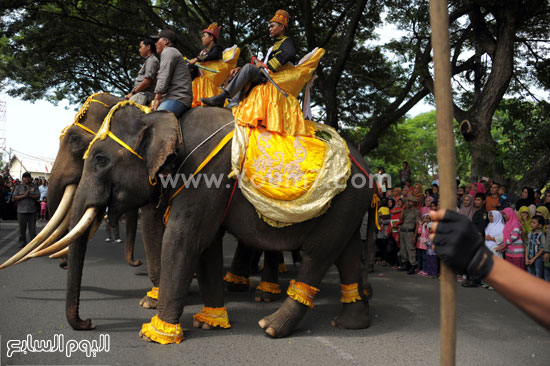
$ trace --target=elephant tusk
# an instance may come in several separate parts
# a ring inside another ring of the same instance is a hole
[[[60,258],[62,257],[66,257],[68,254],[69,248],[67,247],[49,256],[49,258],[54,259]]]
[[[1,265],[0,266],[0,270],[14,264],[24,257],[39,245],[40,243],[51,235],[64,219],[71,206],[73,198],[77,188],[76,184],[66,186],[62,199],[58,208],[48,223],[33,240],[17,253]]]
[[[70,224],[70,214],[67,214],[63,221],[53,233],[46,240],[27,255],[14,264],[19,264],[29,259],[30,259],[30,255],[35,253],[49,246],[54,243],[65,235]]]
[[[91,227],[90,232],[88,237],[88,241],[92,239],[101,225],[103,221],[103,215],[97,215],[95,220]]]
[[[98,211],[98,207],[89,207],[84,214],[80,220],[68,234],[63,238],[54,244],[48,247],[37,252],[33,253],[28,256],[31,258],[38,257],[52,254],[57,252],[69,246],[72,242],[76,241],[79,237],[83,235],[86,230],[90,227],[97,215]]]

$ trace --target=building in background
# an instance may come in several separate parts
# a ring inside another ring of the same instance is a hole
[[[29,156],[22,154],[16,154],[11,157],[9,172],[13,179],[21,179],[23,173],[28,172],[32,175],[32,178],[44,178],[49,180],[50,175],[53,164],[53,160]]]

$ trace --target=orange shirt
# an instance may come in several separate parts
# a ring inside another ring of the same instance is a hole
[[[489,212],[495,210],[497,210],[499,206],[499,197],[494,198],[489,195],[489,196],[486,197],[486,211]]]

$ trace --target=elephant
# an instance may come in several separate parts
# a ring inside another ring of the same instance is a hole
[[[349,179],[344,190],[332,199],[330,207],[322,216],[281,228],[274,228],[259,218],[252,204],[237,189],[231,201],[231,182],[227,175],[230,168],[231,150],[226,146],[202,169],[202,174],[222,176],[219,188],[208,188],[204,181],[196,187],[188,187],[170,201],[171,208],[162,239],[161,270],[157,318],[164,324],[177,329],[183,311],[184,301],[194,273],[198,271],[199,289],[206,307],[221,308],[224,304],[222,236],[227,230],[245,245],[266,251],[302,250],[302,261],[292,290],[276,312],[261,319],[258,324],[272,337],[288,336],[312,305],[295,294],[305,288],[308,294],[314,292],[331,265],[336,263],[342,285],[355,286],[360,301],[345,302],[341,313],[332,324],[349,330],[369,327],[369,312],[367,275],[361,260],[365,255],[362,251],[359,231],[364,212],[370,210],[369,238],[373,237],[375,212],[371,205],[374,190],[369,186],[354,186]],[[69,324],[77,330],[93,329],[91,319],[81,320],[79,312],[79,294],[85,253],[92,221],[98,212],[109,206],[109,219],[114,221],[128,210],[151,204],[156,188],[153,183],[160,169],[169,157],[175,155],[175,166],[181,166],[182,172],[188,177],[227,132],[231,131],[234,121],[231,111],[220,108],[197,107],[191,110],[179,121],[169,112],[164,111],[147,114],[134,106],[130,105],[121,108],[113,114],[109,129],[125,146],[110,138],[99,139],[90,148],[73,204],[70,224],[75,240],[69,248],[68,277],[66,299],[66,313]],[[367,168],[359,153],[348,144],[350,154],[358,163],[351,168],[351,175],[361,175]],[[161,190],[159,202],[173,193],[174,189],[168,188]]]

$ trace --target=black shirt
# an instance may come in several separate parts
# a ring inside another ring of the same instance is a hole
[[[221,46],[217,44],[214,44],[211,48],[202,50],[197,59],[200,62],[213,61],[218,60],[222,60],[223,58],[223,51]]]
[[[483,205],[479,210],[476,210],[472,218],[472,221],[474,225],[480,234],[484,237],[485,237],[485,229],[489,222],[488,215]]]
[[[276,39],[276,41],[272,47],[271,52],[267,61],[267,66],[271,71],[276,72],[284,65],[289,62],[296,63],[296,47],[293,39],[285,36]]]

